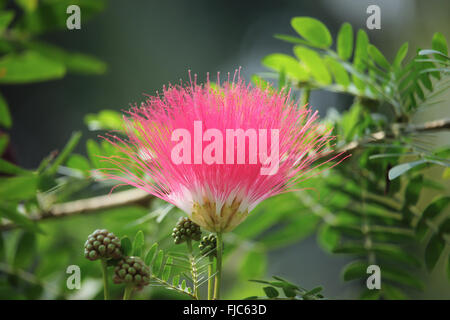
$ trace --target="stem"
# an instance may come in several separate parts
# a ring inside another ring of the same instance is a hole
[[[109,294],[108,275],[107,266],[107,262],[105,259],[101,259],[101,263],[103,276],[104,294],[104,300],[108,300],[110,299]]]
[[[304,87],[302,91],[301,98],[301,105],[303,106],[309,103],[309,101],[311,89],[307,87]]]
[[[213,282],[213,276],[212,278],[213,270],[213,256],[210,255],[209,258],[208,272],[208,300],[212,300],[213,298],[214,291]]]
[[[217,231],[216,236],[216,250],[217,254],[216,261],[216,270],[215,281],[214,296],[214,300],[219,300],[220,298],[220,293],[222,270],[222,256],[223,246],[222,233]]]
[[[133,290],[133,286],[129,285],[125,287],[124,295],[123,296],[123,300],[128,300],[132,297],[131,296]]]
[[[193,292],[196,297],[200,296],[199,295],[197,284],[198,282],[197,276],[197,272],[195,262],[193,255],[193,252],[192,243],[191,239],[187,239],[186,242],[188,249],[188,250],[190,257],[189,256],[190,264],[192,266],[190,266],[193,283]]]

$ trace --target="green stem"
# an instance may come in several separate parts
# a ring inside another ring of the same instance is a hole
[[[193,283],[193,292],[196,297],[199,297],[199,294],[197,285],[198,281],[197,276],[197,272],[196,268],[195,261],[193,254],[192,242],[191,239],[187,239],[186,242],[188,249],[189,254],[189,258],[191,266],[191,268],[190,266]]]
[[[130,300],[132,292],[134,288],[133,286],[129,285],[125,287],[124,295],[123,296],[123,300]]]
[[[220,298],[221,277],[222,275],[222,256],[223,246],[222,233],[217,231],[216,236],[216,250],[217,254],[216,261],[216,270],[215,281],[214,296],[214,300],[219,300]]]
[[[211,255],[210,254],[209,258],[208,273],[208,300],[212,300],[213,298],[214,291],[213,282],[213,276],[212,278],[213,270],[213,256]]]
[[[109,300],[109,292],[108,277],[107,266],[107,262],[105,259],[101,259],[101,263],[103,276],[104,292],[104,300]]]
[[[309,103],[309,101],[311,89],[307,87],[304,87],[302,91],[301,98],[301,106],[303,106]]]

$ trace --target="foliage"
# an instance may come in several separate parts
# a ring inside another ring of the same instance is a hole
[[[370,42],[365,31],[359,29],[355,38],[351,24],[343,24],[335,40],[336,50],[332,49],[333,39],[327,27],[317,20],[309,17],[292,18],[292,26],[299,36],[275,35],[279,39],[294,44],[293,56],[274,52],[261,61],[272,72],[252,77],[256,84],[267,87],[270,80],[278,79],[278,86],[300,91],[303,102],[308,102],[311,90],[324,90],[353,96],[353,104],[344,112],[330,111],[323,121],[324,126],[334,126],[338,149],[351,151],[352,157],[340,166],[302,183],[303,190],[269,199],[257,207],[239,227],[225,237],[225,264],[237,255],[241,257],[237,270],[239,280],[260,279],[266,276],[270,252],[294,244],[315,233],[320,244],[328,253],[348,255],[352,261],[342,271],[343,281],[360,280],[363,298],[403,299],[410,290],[421,290],[426,286],[419,276],[422,268],[434,270],[440,259],[446,259],[447,274],[450,279],[450,258],[446,256],[450,226],[448,211],[450,199],[442,182],[429,177],[427,169],[449,167],[449,148],[431,149],[427,129],[412,124],[414,115],[436,103],[438,98],[448,87],[449,60],[445,38],[438,32],[433,37],[430,49],[411,53],[407,43],[401,45],[392,63]],[[0,212],[2,219],[0,239],[0,297],[17,298],[101,298],[100,268],[83,258],[82,249],[86,236],[96,228],[108,228],[120,236],[124,254],[140,256],[151,269],[152,285],[137,294],[137,298],[197,298],[204,293],[200,289],[211,277],[208,270],[212,263],[195,248],[186,254],[184,246],[175,246],[169,235],[181,212],[173,206],[149,197],[115,206],[106,206],[87,210],[96,214],[82,215],[69,210],[74,200],[93,198],[96,202],[109,201],[101,197],[110,191],[111,185],[101,180],[95,170],[104,166],[102,156],[115,156],[116,150],[110,144],[89,139],[85,142],[85,154],[74,153],[76,146],[82,143],[81,133],[74,133],[63,149],[46,157],[35,170],[25,169],[0,158]],[[68,52],[38,39],[45,32],[65,27],[67,1],[16,1],[18,10],[0,9],[0,84],[19,84],[58,79],[69,73],[89,75],[102,74],[106,69],[104,62],[85,54]],[[257,298],[322,299],[321,287],[308,290],[275,276],[272,281],[254,280],[263,285],[264,297]],[[121,114],[113,110],[105,110],[85,116],[87,129],[102,134],[110,129],[121,135]],[[0,154],[4,154],[9,143],[8,131],[13,124],[7,103],[0,95]],[[65,286],[65,267],[77,264],[83,271],[82,282],[89,292],[74,293]],[[366,268],[371,264],[378,264],[382,271],[383,286],[381,291],[365,291]],[[104,1],[69,1],[80,6],[86,18],[102,10]],[[112,297],[119,298],[122,293],[122,286],[112,286]],[[430,191],[441,194],[434,199],[424,199],[423,194]],[[133,241],[125,235],[135,235]]]
[[[419,271],[424,262],[430,272],[435,267],[448,241],[448,211],[444,211],[448,203],[448,196],[441,196],[431,201],[424,211],[418,204],[421,195],[427,187],[442,192],[446,189],[440,182],[430,180],[423,171],[433,165],[449,167],[448,147],[432,150],[426,130],[414,129],[412,122],[414,114],[436,102],[436,98],[448,88],[449,60],[446,41],[442,34],[436,33],[433,37],[430,50],[418,50],[409,61],[405,63],[408,50],[408,42],[401,45],[392,63],[388,61],[378,48],[370,43],[365,30],[358,30],[355,40],[351,25],[344,22],[337,35],[336,50],[331,49],[332,39],[329,31],[321,22],[310,18],[294,18],[291,22],[293,28],[301,37],[282,35],[275,35],[280,39],[294,44],[294,56],[277,53],[266,56],[262,61],[263,65],[276,72],[266,77],[279,80],[279,84],[301,90],[306,103],[311,90],[324,90],[352,95],[354,100],[350,109],[342,114],[330,112],[325,123],[334,126],[334,131],[338,137],[337,145],[343,150],[350,149],[353,155],[350,161],[333,169],[326,179],[320,178],[310,180],[305,186],[317,188],[322,196],[320,200],[303,192],[299,199],[309,210],[322,218],[323,223],[319,223],[318,239],[322,246],[332,253],[350,255],[356,259],[345,267],[342,273],[344,281],[359,279],[364,289],[367,276],[366,269],[371,264],[378,264],[382,271],[383,286],[380,291],[363,291],[362,298],[401,298],[406,297],[400,288],[410,287],[421,290],[424,286],[422,282],[414,273]],[[424,255],[416,253],[425,245]],[[450,260],[446,266],[450,270]]]
[[[259,283],[266,285],[263,289],[266,297],[260,297],[254,296],[246,298],[248,299],[277,299],[312,300],[322,299],[324,298],[322,294],[320,294],[323,288],[321,287],[317,287],[311,290],[307,290],[279,277],[273,276],[276,281],[255,280],[249,280],[251,281]],[[279,289],[281,289],[285,297],[280,297]]]

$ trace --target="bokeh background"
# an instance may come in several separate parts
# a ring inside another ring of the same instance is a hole
[[[43,158],[53,150],[62,148],[74,130],[83,130],[83,139],[96,138],[97,133],[89,131],[84,124],[84,115],[105,109],[122,110],[128,108],[129,103],[140,101],[143,93],[152,94],[165,84],[187,78],[188,69],[204,79],[207,72],[214,74],[219,71],[223,74],[242,66],[242,76],[248,81],[253,74],[265,71],[260,61],[266,55],[274,52],[291,53],[292,45],[279,41],[272,36],[277,33],[293,34],[289,21],[293,16],[312,16],[324,22],[331,31],[334,38],[340,25],[348,20],[355,29],[364,28],[375,45],[391,60],[402,43],[409,40],[410,48],[429,46],[432,33],[439,30],[450,40],[450,2],[446,0],[415,1],[411,0],[379,1],[344,0],[290,1],[218,1],[200,0],[190,1],[178,0],[156,1],[135,0],[131,1],[109,0],[103,12],[88,21],[82,20],[81,30],[54,31],[44,34],[43,39],[71,51],[89,53],[107,62],[108,71],[102,76],[67,75],[61,80],[33,84],[0,86],[10,106],[14,124],[10,131],[13,160],[25,168],[35,168]],[[340,276],[341,269],[349,261],[344,257],[327,254],[319,248],[313,235],[301,242],[270,253],[267,268],[267,275],[277,274],[309,288],[325,284],[324,295],[333,298],[353,298],[356,293],[354,285],[343,282]],[[330,106],[342,110],[349,107],[350,101],[345,96],[316,91],[312,95],[310,103],[324,115]],[[411,293],[414,298],[450,298],[449,283],[441,283],[441,278],[432,274],[426,279],[430,284],[423,293]],[[370,3],[381,7],[381,30],[367,30],[365,26],[368,15],[366,9]],[[65,222],[47,222],[60,224],[64,231],[79,225],[94,228],[101,219],[101,215]],[[419,121],[435,119],[450,114],[448,108],[437,108],[421,115]],[[228,290],[227,297],[240,299],[246,290],[239,286]],[[230,272],[224,276],[234,280],[233,269],[238,267],[239,259],[227,261]],[[84,144],[75,151],[85,154]]]

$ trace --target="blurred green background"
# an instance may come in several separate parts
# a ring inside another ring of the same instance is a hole
[[[242,66],[241,75],[248,80],[254,74],[265,70],[260,61],[266,55],[274,52],[291,53],[292,46],[273,38],[274,33],[292,34],[289,22],[293,16],[312,16],[324,22],[330,30],[334,38],[340,25],[347,20],[356,28],[364,28],[373,42],[391,61],[401,43],[409,41],[410,48],[428,48],[433,32],[440,31],[450,40],[450,2],[446,0],[414,1],[410,0],[380,1],[338,0],[306,1],[208,1],[204,0],[188,1],[179,0],[153,1],[136,0],[130,1],[109,0],[101,12],[88,20],[81,16],[81,30],[56,30],[47,32],[40,38],[70,51],[92,54],[107,63],[107,73],[96,76],[67,74],[63,79],[24,85],[1,85],[1,90],[10,107],[14,124],[10,132],[11,141],[10,158],[17,164],[30,169],[38,166],[40,161],[52,151],[63,147],[74,130],[83,130],[83,141],[89,138],[97,139],[98,132],[89,131],[84,122],[84,115],[106,109],[121,110],[128,109],[129,103],[141,101],[143,93],[153,94],[165,84],[186,80],[188,70],[198,74],[200,80],[204,79],[207,72],[214,74],[219,71],[223,74]],[[84,240],[90,232],[99,227],[106,227],[120,235],[134,236],[139,227],[129,224],[149,212],[144,208],[132,208],[125,217],[120,210],[46,221],[42,226],[46,234],[39,237],[39,256],[35,265],[45,288],[50,288],[44,297],[52,298],[53,287],[60,288],[66,276],[65,269],[69,264],[79,264],[82,270],[83,287],[80,291],[65,290],[67,297],[86,298],[101,297],[100,270],[82,257]],[[334,298],[354,298],[359,290],[357,285],[343,282],[340,275],[342,267],[350,260],[344,257],[328,254],[319,248],[314,235],[308,235],[304,240],[270,252],[267,259],[261,262],[260,278],[276,274],[308,288],[324,285],[324,296]],[[243,259],[238,253],[226,260],[225,283],[225,298],[241,298],[259,293],[261,286],[247,282],[240,270]],[[442,280],[439,271],[421,275],[428,284],[424,292],[411,292],[410,297],[450,299],[450,284]],[[350,97],[315,90],[309,103],[324,116],[329,107],[346,110],[351,104]],[[0,298],[28,298],[41,297],[40,285],[22,286],[19,279],[11,284],[1,283]],[[161,226],[150,223],[140,226],[150,241],[170,242],[167,235],[176,217],[168,217]],[[381,7],[381,30],[366,30],[365,25],[368,15],[365,10],[370,3]],[[441,118],[449,115],[448,102],[446,108],[435,108],[417,117],[416,122]],[[163,290],[151,289],[151,297],[166,297],[169,293]],[[79,154],[85,154],[84,142],[75,149]],[[15,241],[18,235],[11,233],[7,241]],[[449,138],[447,134],[437,137],[443,141]],[[36,296],[28,294],[36,289]],[[177,218],[180,213],[172,211]]]

